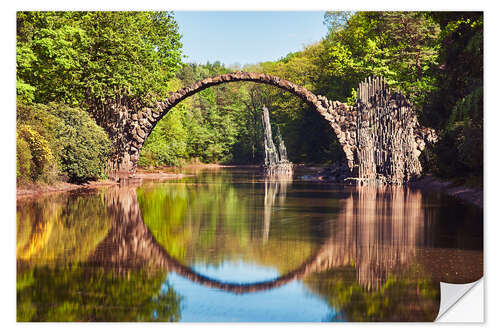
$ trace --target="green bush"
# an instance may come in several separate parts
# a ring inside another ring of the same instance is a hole
[[[24,152],[24,163],[26,163],[26,158],[30,155],[30,165],[28,169],[24,164],[23,166],[24,170],[29,170],[29,173],[25,173],[24,176],[29,175],[31,180],[36,181],[41,180],[48,181],[52,180],[54,162],[56,161],[50,147],[49,142],[39,133],[30,126],[28,125],[22,125],[18,130],[19,138],[26,143],[26,146],[20,148],[23,150],[28,146],[29,154],[25,151]],[[21,146],[24,144],[21,141]]]
[[[77,108],[72,108],[62,104],[40,105],[42,104],[28,105],[18,103],[17,110],[17,129],[18,133],[17,146],[17,174],[18,180],[51,182],[59,176],[63,176],[73,182],[83,182],[93,179],[104,177],[108,158],[111,150],[111,143],[105,132],[90,117],[87,112]]]
[[[16,169],[16,177],[18,182],[25,182],[31,180],[30,173],[31,175],[31,163],[32,157],[30,149],[28,143],[21,137],[18,134],[16,137],[16,158],[17,162]]]
[[[90,117],[87,112],[77,108],[72,108],[62,104],[49,104],[51,113],[63,120],[63,125],[59,127],[57,136],[60,143],[60,149],[59,153],[62,172],[69,177],[70,181],[75,182],[82,182],[105,177],[105,172],[108,158],[111,151],[111,142],[104,130],[95,123]]]

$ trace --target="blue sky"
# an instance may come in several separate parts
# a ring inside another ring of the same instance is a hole
[[[175,11],[175,17],[182,35],[183,50],[186,57],[184,61],[202,63],[220,61],[228,66],[237,63],[241,65],[277,60],[290,52],[301,50],[305,46],[318,41],[326,35],[327,30],[323,23],[324,11],[303,11],[299,12],[285,11],[242,11],[238,12],[230,11]]]

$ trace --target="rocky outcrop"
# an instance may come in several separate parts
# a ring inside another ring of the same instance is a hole
[[[276,178],[287,177],[291,178],[293,174],[293,165],[287,158],[286,147],[278,130],[278,150],[274,144],[269,115],[269,110],[264,105],[262,115],[262,122],[264,134],[264,145],[265,155],[263,168],[265,176]]]
[[[316,181],[332,183],[344,183],[346,179],[350,177],[350,171],[345,161],[337,161],[322,169],[313,175],[305,175],[301,177],[302,180],[311,181]]]
[[[359,84],[357,92],[356,113],[358,114],[356,132],[351,134],[355,136],[356,153],[353,177],[362,183],[373,182],[387,184],[403,184],[422,174],[422,168],[418,158],[425,146],[426,142],[436,142],[437,136],[432,129],[423,128],[419,125],[416,114],[406,97],[399,93],[392,93],[383,78],[370,78]]]

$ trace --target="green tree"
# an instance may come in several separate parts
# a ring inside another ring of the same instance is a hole
[[[142,149],[138,165],[141,167],[155,166],[155,167],[168,165],[173,166],[181,166],[183,161],[188,157],[187,145],[188,139],[188,129],[185,123],[185,105],[181,104],[169,113],[159,122],[146,141]]]
[[[433,94],[428,97],[424,110],[423,121],[427,124],[441,130],[441,139],[435,149],[426,153],[428,165],[431,171],[445,177],[466,181],[471,185],[482,186],[483,180],[483,32],[483,12],[437,12],[430,15],[441,26],[439,57],[439,66],[435,70],[434,75],[437,79],[439,89]]]
[[[17,88],[19,97],[28,102],[46,103],[54,101],[82,107],[90,112],[100,125],[113,113],[112,106],[124,104],[132,109],[152,99],[163,98],[168,90],[168,80],[172,78],[181,61],[181,43],[177,25],[171,12],[17,12]]]
[[[232,148],[235,143],[239,127],[236,122],[241,106],[235,96],[239,93],[235,86],[224,85],[206,89],[179,104],[166,116],[160,121],[146,141],[140,161],[141,166],[179,165],[185,160],[197,159],[205,163],[227,162],[232,161]],[[190,64],[183,66],[177,74],[177,78],[169,82],[174,90],[194,83],[207,77],[225,73],[230,71],[218,62],[212,64],[200,65]]]
[[[351,91],[345,88],[351,89],[367,76],[384,76],[388,81],[390,85],[406,94],[419,109],[426,95],[435,89],[436,82],[428,72],[437,64],[438,51],[437,46],[437,39],[439,32],[439,26],[424,12],[358,12],[348,17],[348,21],[341,26],[344,28],[332,27],[324,41],[326,51],[323,62],[326,76],[321,81],[326,83],[337,81],[338,93],[330,92],[331,95],[345,99],[351,95]]]
[[[104,170],[109,149],[109,141],[102,130],[97,127],[94,122],[106,128],[110,122],[114,122],[121,106],[133,111],[156,99],[163,99],[169,89],[168,84],[181,62],[181,44],[177,25],[171,12],[17,12],[17,60],[16,64],[17,76],[16,88],[20,110],[33,104],[31,110],[42,117],[30,116],[28,111],[22,114],[18,123],[24,126],[18,136],[18,163],[23,165],[18,169],[19,177],[28,170],[26,159],[31,159],[30,180],[39,180],[41,173],[41,164],[44,157],[33,151],[36,142],[41,148],[46,141],[51,153],[56,157],[62,172],[72,181],[80,182],[104,176]],[[47,107],[42,106],[53,102],[57,103]],[[93,119],[86,115],[81,110],[87,111]],[[31,157],[27,152],[27,145],[31,151]]]

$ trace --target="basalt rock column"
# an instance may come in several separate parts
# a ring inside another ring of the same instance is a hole
[[[278,127],[277,131],[278,147],[279,156],[281,161],[288,161],[287,156],[286,146],[285,145]]]
[[[269,117],[269,112],[268,110],[264,105],[262,115],[262,119],[264,134],[265,161],[264,162],[266,167],[270,167],[278,164],[280,160],[278,153],[272,138],[272,134],[270,122]]]
[[[278,135],[279,153],[273,141],[268,109],[264,105],[262,115],[262,120],[264,132],[265,163],[263,166],[265,175],[275,177],[291,177],[293,173],[293,164],[287,160],[286,148],[280,134]]]
[[[391,93],[384,79],[380,78],[368,78],[359,85],[357,92],[358,99],[356,105],[358,114],[357,118],[355,166],[357,173],[357,179],[360,183],[373,182],[388,184],[403,184],[420,175],[422,171],[422,167],[418,158],[425,146],[425,142],[422,136],[426,136],[427,141],[433,142],[436,138],[432,130],[421,128],[417,120],[416,114],[406,97],[399,93]]]

